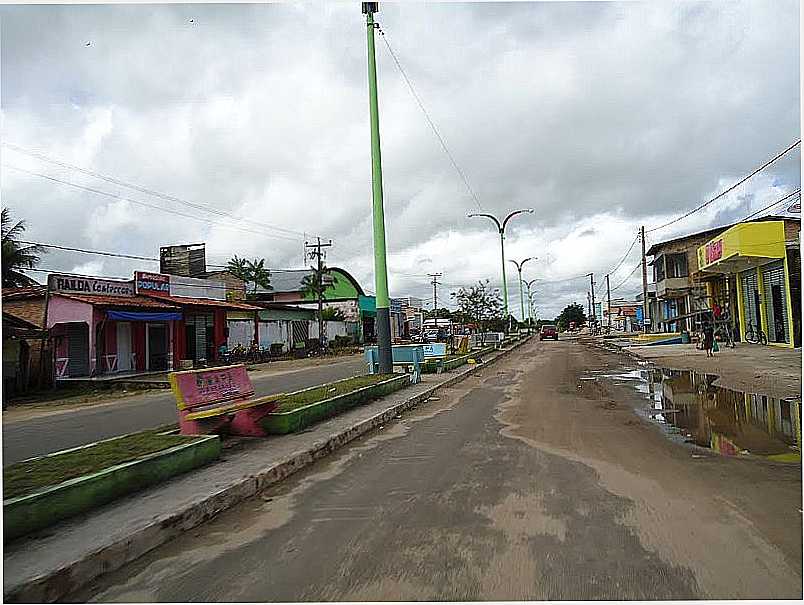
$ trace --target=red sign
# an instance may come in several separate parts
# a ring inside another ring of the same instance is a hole
[[[199,371],[189,371],[170,374],[170,381],[180,409],[207,403],[211,403],[247,397],[254,392],[244,365],[238,365]]]
[[[713,242],[708,243],[705,248],[706,262],[708,265],[718,260],[722,257],[723,251],[723,241],[724,240],[720,239]]]
[[[170,296],[170,276],[164,274],[140,272],[135,272],[135,286],[137,294],[147,294],[155,296]]]

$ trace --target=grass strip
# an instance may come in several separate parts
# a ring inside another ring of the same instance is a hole
[[[30,494],[43,488],[57,485],[65,481],[97,472],[116,465],[135,460],[150,454],[186,443],[194,437],[158,434],[160,429],[154,429],[117,438],[86,447],[14,464],[3,469],[3,499],[5,500]]]
[[[304,390],[294,394],[287,395],[279,400],[279,405],[274,413],[290,412],[301,407],[354,391],[361,388],[375,384],[399,375],[400,374],[375,374],[354,377]]]

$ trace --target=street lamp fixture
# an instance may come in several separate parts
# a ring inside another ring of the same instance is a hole
[[[522,280],[520,286],[523,282],[527,288],[528,308],[529,324],[532,325],[533,321],[532,311],[533,309],[533,296],[536,294],[531,292],[532,285],[539,280],[535,278],[531,280]]]
[[[532,214],[535,210],[530,209],[519,209],[511,212],[501,221],[491,214],[483,213],[468,213],[467,218],[484,217],[493,221],[498,230],[500,237],[501,251],[502,279],[505,316],[509,318],[508,301],[508,295],[505,268],[505,256],[504,249],[505,229],[509,221],[515,216],[519,214],[526,213]]]
[[[529,257],[522,260],[524,261],[518,262],[515,260],[509,260],[509,262],[512,262],[517,268],[519,279],[520,300],[521,314],[523,324],[525,321],[525,310],[523,297],[522,278],[522,269],[525,263],[531,260],[538,260],[538,257]]]

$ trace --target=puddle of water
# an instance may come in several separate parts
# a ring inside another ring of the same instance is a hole
[[[672,439],[710,449],[722,455],[735,456],[750,454],[784,462],[801,462],[801,406],[799,402],[773,398],[765,395],[732,390],[712,385],[718,376],[689,371],[681,371],[658,368],[641,368],[636,370],[614,375],[604,375],[608,379],[624,383],[631,383],[633,388],[644,395],[649,405],[636,411],[651,421],[659,424]]]

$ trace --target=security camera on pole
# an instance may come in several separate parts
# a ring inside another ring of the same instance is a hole
[[[520,209],[512,212],[507,215],[501,223],[494,215],[483,213],[471,213],[467,215],[469,218],[478,217],[484,217],[488,218],[494,222],[498,230],[500,236],[502,267],[502,276],[503,290],[504,308],[506,320],[509,321],[509,327],[508,331],[510,332],[510,322],[509,318],[508,297],[505,268],[505,255],[504,250],[505,228],[509,220],[515,216],[522,213],[533,213],[534,209]]]

